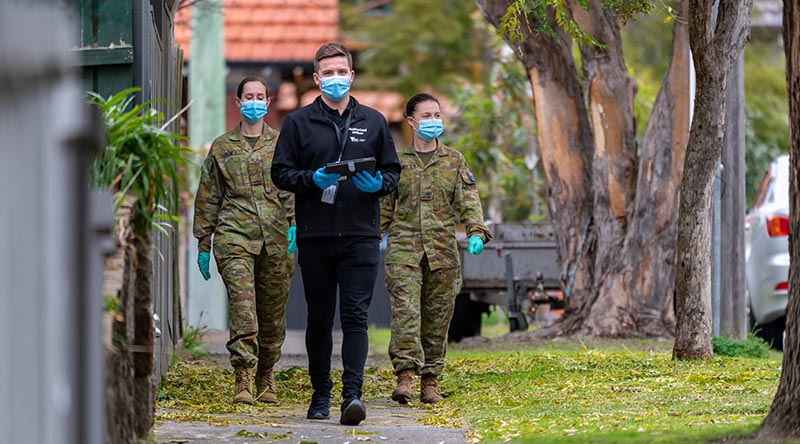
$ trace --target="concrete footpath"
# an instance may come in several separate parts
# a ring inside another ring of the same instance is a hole
[[[360,442],[453,444],[470,442],[465,436],[466,430],[462,428],[446,428],[426,426],[418,421],[425,413],[417,409],[401,405],[386,398],[364,399],[367,410],[367,419],[357,427],[339,425],[339,405],[332,405],[330,420],[314,421],[305,419],[305,406],[297,411],[281,409],[269,417],[255,418],[243,415],[240,419],[252,423],[247,425],[238,424],[226,426],[208,425],[213,422],[219,423],[225,421],[191,422],[161,421],[153,429],[154,442],[158,444],[265,443],[290,443],[299,444],[326,443],[353,444]],[[277,363],[278,368],[300,367],[307,368],[303,331],[289,329],[282,351],[282,359]],[[206,350],[212,354],[227,355],[225,347],[228,332],[210,332],[205,336]],[[341,368],[341,332],[334,336],[334,355],[332,361],[334,368]],[[209,415],[221,420],[228,418],[234,423],[237,418],[232,415]],[[387,359],[370,355],[366,366],[374,365],[376,359]]]

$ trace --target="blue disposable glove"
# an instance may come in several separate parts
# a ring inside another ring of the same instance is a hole
[[[323,190],[329,187],[337,182],[340,177],[340,175],[336,173],[325,173],[325,167],[321,167],[314,172],[312,178],[314,182],[319,188]]]
[[[209,269],[210,256],[209,252],[199,252],[198,255],[197,261],[201,274],[207,282],[211,277]]]
[[[289,254],[293,254],[297,251],[296,238],[296,226],[292,225],[294,226],[290,226],[287,232],[287,240],[289,243],[288,250],[287,250]]]
[[[474,235],[469,237],[468,242],[468,250],[470,254],[474,255],[478,255],[483,251],[484,241],[479,237]]]
[[[381,172],[379,170],[374,177],[367,171],[363,170],[354,175],[352,179],[355,186],[361,191],[367,193],[374,193],[382,189],[383,184]]]

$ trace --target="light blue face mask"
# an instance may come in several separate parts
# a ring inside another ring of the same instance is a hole
[[[257,122],[263,118],[268,112],[267,105],[266,101],[258,101],[254,100],[250,101],[242,102],[242,105],[240,109],[240,113],[248,123],[253,124]]]
[[[441,119],[428,119],[424,120],[418,120],[419,128],[415,131],[423,140],[427,141],[431,141],[440,136],[443,132],[444,128],[443,123]]]
[[[350,76],[343,76],[333,75],[335,76],[323,77],[320,78],[322,93],[331,100],[338,101],[342,99],[349,92],[350,86]]]

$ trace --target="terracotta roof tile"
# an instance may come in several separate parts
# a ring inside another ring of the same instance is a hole
[[[318,47],[325,43],[338,39],[338,0],[223,0],[223,10],[225,25],[225,58],[229,61],[311,61]],[[175,41],[184,49],[185,59],[190,58],[190,12],[187,8],[179,11],[175,21]]]

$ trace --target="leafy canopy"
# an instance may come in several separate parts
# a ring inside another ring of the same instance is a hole
[[[473,77],[479,70],[480,49],[477,44],[480,39],[475,39],[472,16],[478,13],[473,1],[455,0],[432,1],[428,0],[407,0],[392,2],[384,8],[365,10],[360,1],[342,0],[340,4],[343,32],[352,36],[358,42],[369,42],[361,49],[357,43],[352,49],[360,50],[357,59],[359,88],[370,88],[395,90],[408,97],[425,87],[429,87],[443,92],[460,79]]]
[[[579,26],[577,22],[573,19],[565,0],[510,0],[510,5],[500,24],[498,31],[502,34],[508,34],[511,41],[518,41],[523,39],[522,26],[530,26],[529,30],[535,35],[547,35],[558,40],[556,29],[561,28],[571,38],[580,44],[589,43],[599,46],[603,43],[597,41]],[[652,3],[648,0],[601,0],[600,3],[606,8],[612,10],[620,21],[624,22],[636,14],[648,14],[652,8]],[[590,7],[590,0],[574,0],[578,5],[588,11]],[[527,25],[520,21],[523,17],[527,18]]]

